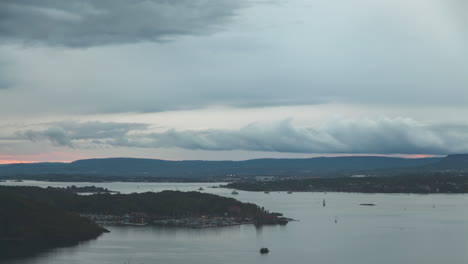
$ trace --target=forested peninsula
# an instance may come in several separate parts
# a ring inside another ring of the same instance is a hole
[[[447,172],[445,173],[438,173],[431,175],[408,175],[385,177],[370,177],[363,175],[359,175],[355,177],[319,178],[279,178],[269,181],[262,181],[248,180],[233,182],[222,187],[248,191],[280,191],[313,192],[348,192],[371,193],[418,193],[422,194],[437,193],[468,193],[468,175],[459,173]]]
[[[88,219],[81,217],[77,214],[66,211],[56,207],[48,202],[47,192],[42,192],[40,195],[43,199],[36,200],[32,197],[22,194],[19,187],[0,187],[0,259],[27,255],[31,253],[53,247],[57,247],[73,245],[86,240],[92,239],[97,237],[107,230]],[[24,188],[25,191],[30,188]]]
[[[166,224],[183,225],[187,227],[207,227],[249,223],[262,224],[275,224],[284,223],[284,219],[279,213],[272,213],[252,203],[244,203],[231,198],[197,192],[164,191],[157,193],[152,192],[127,194],[115,194],[105,193],[89,195],[79,195],[66,189],[59,188],[21,187],[12,187],[0,186],[0,252],[3,258],[14,253],[18,249],[42,248],[71,245],[97,237],[107,230],[91,220],[98,220],[104,217],[115,219],[120,219],[118,223],[135,225],[150,224]]]

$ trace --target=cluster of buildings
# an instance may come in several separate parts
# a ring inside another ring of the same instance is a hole
[[[219,217],[194,217],[190,218],[170,219],[156,220],[152,223],[156,225],[173,226],[194,228],[202,228],[217,227],[237,225],[244,224],[249,224],[253,223],[253,220],[249,218],[220,217]]]
[[[81,215],[101,225],[133,225],[135,226],[146,225],[150,223],[155,225],[170,226],[197,228],[202,228],[217,227],[247,224],[253,223],[253,219],[249,218],[227,217],[229,216],[221,217],[209,217],[205,216],[199,217],[182,218],[170,219],[160,219],[154,220],[144,213],[140,212],[133,212],[122,216],[111,215],[95,214],[83,214]]]
[[[142,212],[131,212],[133,213],[126,214],[122,216],[111,215],[97,214],[81,214],[81,216],[85,217],[101,225],[146,225],[150,222],[150,218],[146,214]]]
[[[248,181],[264,182],[268,182],[282,180],[286,179],[286,177],[268,176],[253,176],[255,177],[249,176],[237,176],[233,174],[228,174],[227,177],[226,177],[221,180],[229,182]]]

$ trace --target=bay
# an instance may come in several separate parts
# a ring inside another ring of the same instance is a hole
[[[468,194],[432,194],[428,195],[402,194],[320,193],[294,193],[276,192],[268,193],[239,191],[239,195],[232,195],[229,189],[209,187],[220,183],[135,183],[131,182],[95,183],[68,183],[25,181],[23,182],[1,182],[0,185],[15,185],[47,187],[84,186],[93,185],[124,193],[170,190],[194,191],[201,187],[207,192],[238,199],[244,202],[251,202],[298,220],[283,226],[266,226],[259,228],[249,225],[202,229],[170,228],[149,226],[141,227],[127,227],[107,226],[111,233],[104,234],[95,240],[85,242],[73,247],[55,249],[27,258],[7,261],[12,264],[105,263],[175,263],[208,263],[357,263],[361,264],[388,263],[423,263],[436,264],[443,263],[464,264],[468,262]],[[270,253],[262,256],[259,252],[260,247],[269,247]],[[360,206],[364,203],[372,203],[377,206]],[[326,206],[322,204],[325,198]]]

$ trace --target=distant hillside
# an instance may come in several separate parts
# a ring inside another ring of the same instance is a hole
[[[442,158],[434,158],[412,159],[369,156],[365,157],[326,157],[303,159],[259,159],[240,161],[171,161],[152,159],[118,158],[80,160],[70,163],[51,163],[17,164],[8,165],[0,167],[0,177],[19,175],[84,175],[136,177],[191,178],[224,177],[229,174],[240,176],[269,175],[282,176],[302,176],[342,172],[349,172],[382,169],[391,169],[424,166],[442,161]]]
[[[426,168],[441,170],[468,170],[468,154],[455,154],[453,155],[449,155],[443,159],[437,162],[427,165]]]
[[[460,175],[456,175],[438,172],[439,173],[411,174],[403,174],[398,176],[388,177],[345,177],[323,178],[302,178],[288,179],[280,181],[269,181],[265,182],[253,181],[239,181],[230,183],[224,186],[225,187],[239,190],[252,191],[273,191],[328,192],[347,192],[370,193],[421,193],[425,194],[432,193],[468,193],[468,174]]]

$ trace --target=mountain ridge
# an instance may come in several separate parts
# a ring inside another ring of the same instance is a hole
[[[426,167],[431,169],[448,170],[468,170],[468,154],[450,154],[452,155],[448,155],[444,158],[437,162],[432,164],[428,164]]]
[[[264,175],[283,176],[301,176],[319,174],[326,174],[346,171],[351,172],[385,169],[424,168],[429,169],[438,167],[433,164],[437,164],[448,158],[421,158],[413,159],[376,156],[344,156],[340,157],[321,157],[301,159],[286,159],[271,158],[231,161],[182,160],[178,161],[155,159],[127,158],[102,158],[77,160],[70,163],[42,163],[12,164],[0,166],[0,176],[25,175],[42,175],[47,174],[116,176],[180,178],[223,177],[227,175],[248,176]],[[442,164],[452,164],[446,162]]]

